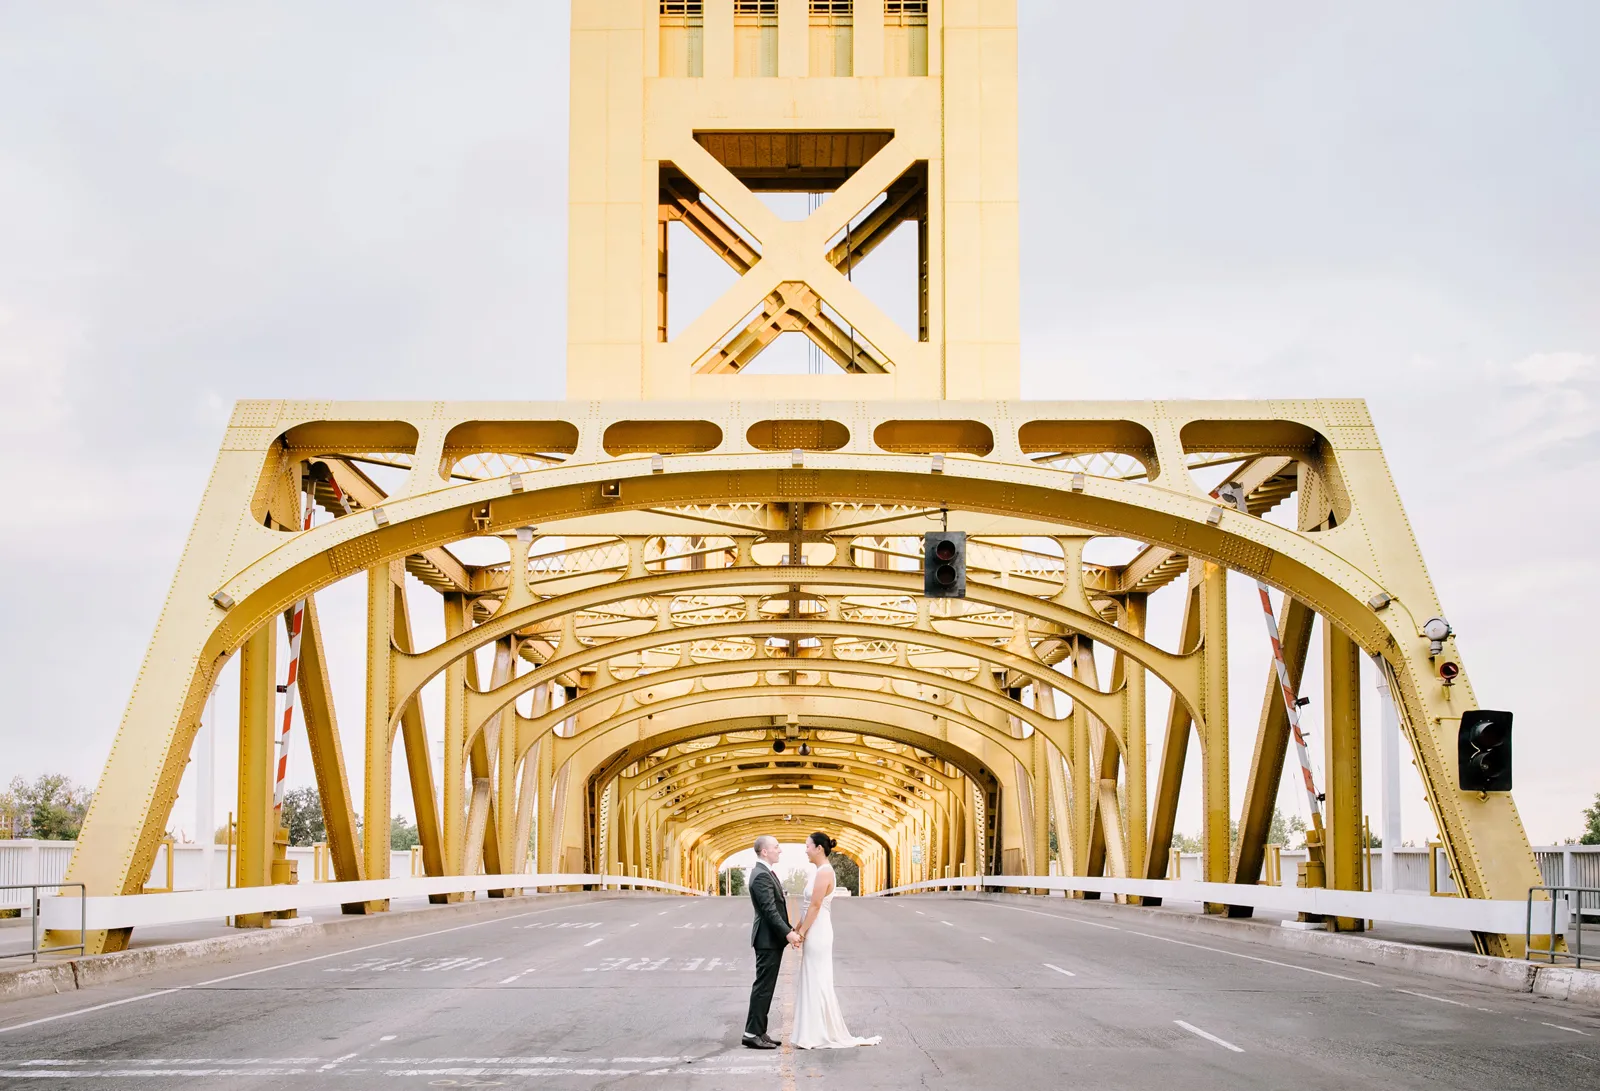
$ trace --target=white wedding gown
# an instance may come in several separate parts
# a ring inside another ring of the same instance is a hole
[[[791,1039],[795,1047],[804,1049],[843,1048],[879,1044],[881,1036],[866,1038],[852,1036],[844,1020],[834,987],[832,954],[833,938],[831,903],[837,891],[836,887],[823,900],[817,918],[808,931],[801,949],[801,962],[796,981],[795,1020]],[[805,920],[820,869],[807,882],[801,909],[801,921]]]

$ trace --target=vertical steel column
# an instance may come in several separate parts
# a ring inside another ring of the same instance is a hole
[[[1396,851],[1401,837],[1400,763],[1401,755],[1399,716],[1390,683],[1388,662],[1380,655],[1375,654],[1371,657],[1374,665],[1381,705],[1382,810],[1380,826],[1382,841],[1382,885],[1385,893],[1394,893],[1397,887]],[[1569,873],[1563,880],[1563,885],[1573,885]],[[1565,857],[1570,863],[1570,850]]]
[[[367,879],[389,878],[390,842],[392,739],[390,728],[393,698],[393,629],[395,606],[395,570],[401,562],[390,562],[368,569],[366,711],[366,736],[363,853]],[[367,912],[387,911],[387,900],[365,902]]]
[[[423,711],[419,698],[412,697],[400,711],[399,729],[405,755],[409,785],[413,801],[424,873],[429,876],[444,876],[442,838],[439,825],[439,808]],[[391,568],[393,643],[401,653],[415,652],[402,566],[397,564]],[[430,895],[430,902],[441,904],[448,900],[448,895]]]
[[[1200,651],[1200,704],[1204,721],[1200,731],[1204,820],[1203,836],[1203,872],[1205,881],[1227,883],[1231,856],[1230,831],[1228,685],[1227,570],[1210,562],[1202,562],[1199,598],[1201,644]],[[1207,903],[1207,913],[1225,913],[1224,905]]]
[[[1125,768],[1124,781],[1126,794],[1128,875],[1145,876],[1148,839],[1147,762],[1147,693],[1145,667],[1124,654],[1119,659],[1126,693],[1127,711]],[[1132,636],[1142,639],[1145,634],[1148,612],[1148,594],[1130,592],[1122,603],[1121,627]]]
[[[1274,663],[1269,665],[1250,774],[1243,799],[1238,846],[1232,881],[1243,884],[1259,883],[1267,843],[1290,742],[1290,727],[1284,690]],[[1279,644],[1291,692],[1298,694],[1308,654],[1315,615],[1309,607],[1291,596],[1285,596],[1278,621]],[[1234,907],[1233,916],[1250,916],[1249,907]]]
[[[1330,620],[1323,617],[1324,681],[1324,749],[1326,788],[1327,884],[1330,889],[1363,890],[1364,824],[1362,806],[1360,712],[1360,648]],[[1339,931],[1363,931],[1364,921],[1352,918],[1330,918],[1330,924]]]
[[[1160,766],[1150,820],[1150,834],[1147,845],[1146,878],[1166,879],[1179,795],[1193,721],[1187,708],[1174,691],[1170,697]],[[1201,641],[1201,622],[1199,598],[1200,562],[1191,560],[1188,565],[1185,589],[1185,606],[1178,645],[1181,655],[1196,651]],[[1149,905],[1161,905],[1160,898],[1145,897],[1143,903]]]
[[[463,874],[466,838],[465,775],[466,743],[466,696],[467,660],[458,657],[445,668],[444,752],[443,756],[442,823],[445,874],[455,876]],[[468,626],[465,595],[447,592],[443,597],[445,635],[447,640],[465,633]]]
[[[499,713],[497,729],[498,754],[497,763],[498,783],[497,800],[498,836],[501,866],[507,872],[520,871],[525,851],[519,851],[515,841],[518,814],[517,799],[518,767],[516,712],[514,705]],[[517,651],[515,637],[511,636],[497,643],[495,673],[492,681],[497,687],[506,684],[514,676]]]
[[[240,652],[238,779],[238,831],[235,886],[254,887],[270,885],[273,848],[277,832],[273,804],[275,758],[276,684],[276,615],[246,640]],[[263,913],[241,914],[234,918],[235,927],[266,927],[267,919]]]

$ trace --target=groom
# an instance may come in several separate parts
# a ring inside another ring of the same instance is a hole
[[[773,868],[780,856],[779,841],[770,835],[763,835],[754,842],[754,850],[759,860],[751,870],[749,889],[755,912],[751,941],[755,952],[756,975],[752,986],[746,1025],[742,1040],[744,1046],[755,1049],[775,1049],[780,1044],[767,1035],[768,1015],[778,976],[784,947],[801,939],[788,919],[784,891]]]

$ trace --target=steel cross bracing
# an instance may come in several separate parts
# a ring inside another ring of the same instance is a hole
[[[872,888],[979,869],[1045,873],[1054,828],[1059,865],[1083,873],[1163,875],[1190,731],[1201,740],[1206,876],[1229,880],[1228,820],[1224,570],[1252,575],[1308,607],[1393,668],[1403,717],[1457,870],[1470,894],[1502,893],[1526,880],[1521,830],[1509,797],[1463,797],[1450,783],[1450,725],[1472,698],[1466,679],[1444,688],[1416,618],[1438,611],[1419,559],[1373,527],[1405,523],[1360,403],[1088,405],[1082,403],[940,406],[994,436],[989,456],[884,449],[865,438],[920,412],[899,404],[807,406],[835,416],[853,438],[841,451],[764,453],[736,440],[749,428],[716,404],[677,409],[683,420],[721,419],[722,445],[707,454],[603,454],[596,439],[637,407],[585,405],[577,450],[540,470],[458,482],[438,456],[456,423],[448,406],[344,405],[310,418],[290,403],[244,403],[237,413],[194,534],[232,546],[188,553],[151,651],[152,661],[195,663],[192,672],[153,671],[135,692],[122,730],[146,745],[114,751],[73,869],[101,893],[140,887],[204,697],[220,664],[291,605],[348,576],[367,577],[371,636],[365,752],[382,757],[401,736],[413,789],[436,817],[421,823],[429,873],[489,873],[533,850],[536,870],[614,870],[709,887],[718,861],[764,821],[839,829]],[[1112,414],[1147,428],[1163,471],[1138,480],[1041,465],[1021,443],[1029,419],[1068,422]],[[967,599],[923,599],[918,532],[941,513],[973,536]],[[1223,469],[1247,489],[1245,511],[1218,503],[1188,466],[1185,421],[1204,421],[1205,455],[1223,431],[1235,456]],[[1158,639],[1143,632],[1151,573],[1174,557],[1184,563],[1185,633]],[[369,421],[407,422],[409,471],[390,495],[359,468],[375,446]],[[432,649],[411,646],[408,571],[441,602],[450,636]],[[1144,762],[1145,680],[1153,675],[1173,694],[1168,743],[1152,771]],[[302,474],[350,496],[351,511],[306,530],[292,500]],[[433,769],[417,697],[426,683],[445,682],[444,769]],[[387,863],[386,840],[335,859],[339,878],[377,877]],[[500,537],[510,562],[468,565],[449,550],[455,539]],[[1084,563],[1083,552],[1108,535],[1149,543],[1124,563]],[[326,679],[303,695],[308,730],[327,742]],[[559,405],[497,406],[507,426],[556,418]],[[365,778],[360,811],[390,811],[390,785],[382,774]],[[316,775],[344,798],[343,758],[323,745]],[[323,679],[326,655],[308,626],[305,670]],[[1103,678],[1091,652],[1100,643],[1114,654],[1113,674]],[[766,420],[794,410],[771,404],[739,407]],[[334,813],[329,840],[357,841]],[[109,825],[103,815],[132,807],[134,822]],[[496,648],[493,670],[480,668],[474,649]],[[1293,500],[1295,519],[1262,517]]]

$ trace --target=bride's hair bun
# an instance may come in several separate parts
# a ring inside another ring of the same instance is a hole
[[[825,855],[830,855],[836,846],[837,842],[826,834],[819,831],[809,835],[809,840],[824,852]]]

